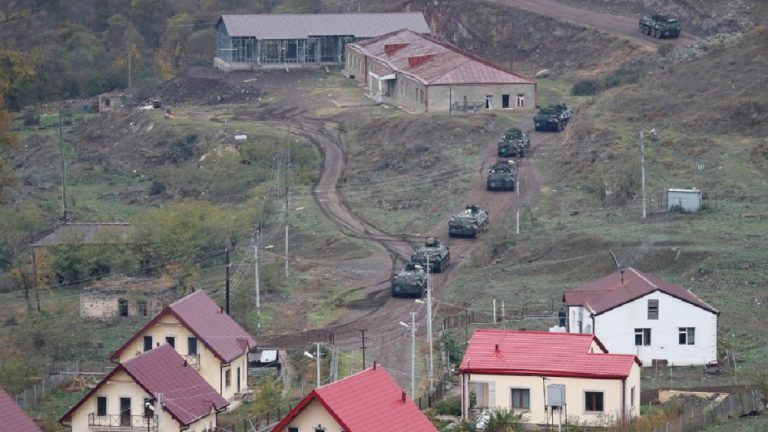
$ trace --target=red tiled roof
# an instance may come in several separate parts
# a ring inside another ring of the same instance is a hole
[[[459,85],[496,84],[536,84],[520,75],[503,69],[448,43],[404,29],[375,38],[346,45],[368,56],[396,71],[427,85]]]
[[[60,422],[71,421],[71,415],[117,372],[124,371],[152,398],[156,393],[162,393],[164,409],[177,421],[182,425],[186,426],[207,415],[213,410],[219,411],[230,404],[190,366],[186,366],[185,360],[169,345],[164,345],[140,355],[118,366],[61,418]]]
[[[255,339],[249,334],[233,319],[223,311],[221,307],[202,290],[198,290],[168,306],[110,357],[112,361],[118,359],[121,353],[147,330],[156,324],[165,314],[169,313],[173,315],[223,362],[228,363],[240,356],[248,349],[257,347]]]
[[[6,393],[2,387],[0,387],[0,432],[43,432],[37,425],[14,400],[10,395]]]
[[[594,340],[604,349],[597,338],[590,334],[582,334],[489,330],[480,329],[474,333],[460,367],[461,372],[513,375],[536,375],[599,378],[619,378],[628,376],[634,363],[639,363],[634,355],[625,355],[588,352]]]
[[[564,293],[564,300],[568,306],[584,306],[588,308],[595,314],[603,313],[656,291],[659,291],[713,313],[719,314],[719,312],[688,290],[657,278],[651,275],[629,267],[624,271],[623,280],[621,272],[617,272]]]
[[[308,395],[279,423],[271,431],[279,432],[294,420],[311,401],[317,400],[339,424],[345,432],[436,432],[438,431],[408,396],[403,403],[403,391],[382,366],[377,366],[330,384],[315,389]]]

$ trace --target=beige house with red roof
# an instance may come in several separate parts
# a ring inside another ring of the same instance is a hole
[[[416,405],[388,374],[384,368],[374,363],[373,367],[330,384],[316,388],[308,395],[279,423],[271,431],[273,432],[437,432],[436,428]]]
[[[112,355],[109,360],[122,363],[166,344],[170,345],[218,392],[228,401],[234,400],[236,396],[248,392],[247,353],[256,347],[256,341],[213,300],[203,291],[196,291],[166,307],[153,319]]]
[[[406,106],[417,112],[448,111],[450,106],[455,111],[474,109],[532,109],[536,107],[537,91],[536,83],[520,75],[494,65],[453,45],[407,29],[403,29],[374,38],[346,44],[345,74],[367,87],[371,97],[380,102],[387,102]]]
[[[524,423],[541,425],[552,424],[557,425],[560,420],[578,418],[580,422],[596,426],[607,426],[619,421],[625,421],[640,415],[640,363],[634,355],[609,354],[605,347],[594,335],[496,330],[476,330],[470,342],[460,367],[462,390],[462,415],[465,420],[483,411],[501,407],[524,415]],[[475,401],[475,405],[470,407],[470,401]]]
[[[630,267],[564,293],[564,301],[568,307],[568,331],[572,333],[594,333],[612,353],[635,354],[646,367],[660,361],[671,366],[703,365],[717,362],[717,322],[720,312],[686,289],[657,278]]]
[[[34,422],[16,402],[13,397],[6,393],[4,389],[0,386],[0,431],[19,432],[42,432],[41,428]]]
[[[217,413],[225,410],[229,403],[191,367],[187,361],[168,345],[164,345],[119,365],[59,420],[62,424],[71,426],[72,432],[109,431],[119,430],[123,431],[178,432],[183,430],[187,432],[201,432],[211,430],[217,426]]]

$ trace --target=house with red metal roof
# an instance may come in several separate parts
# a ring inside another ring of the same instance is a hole
[[[422,412],[390,376],[382,366],[374,364],[373,367],[333,383],[316,388],[308,395],[279,423],[273,428],[271,432],[315,432],[319,431],[336,432],[437,432],[437,430]]]
[[[673,366],[703,365],[717,362],[717,321],[720,312],[702,300],[689,290],[630,267],[564,293],[563,301],[568,305],[568,331],[572,333],[594,333],[612,353],[635,354],[645,366],[651,366],[656,362]]]
[[[475,331],[460,366],[462,389],[462,417],[468,419],[493,408],[506,408],[522,415],[525,423],[540,425],[555,425],[576,416],[583,425],[606,426],[618,421],[625,421],[640,415],[640,364],[635,355],[610,354],[602,343],[593,335],[480,329]]]
[[[25,412],[7,392],[0,386],[0,431],[17,432],[42,432],[42,430]]]
[[[407,29],[403,29],[378,37],[346,44],[345,74],[368,88],[371,97],[380,102],[388,102],[406,106],[415,112],[456,111],[491,109],[517,109],[536,108],[537,88],[535,82],[518,74],[495,65],[446,42]]]
[[[110,357],[111,361],[122,363],[165,344],[170,345],[215,389],[229,402],[248,391],[247,370],[247,353],[256,347],[256,340],[249,334],[212,299],[204,291],[198,290],[171,304],[165,308]]]
[[[104,431],[115,430],[166,432],[185,430],[191,432],[210,430],[217,426],[217,413],[225,410],[229,403],[195,371],[191,365],[170,346],[166,344],[120,364],[60,419],[60,423],[71,426],[72,432]]]

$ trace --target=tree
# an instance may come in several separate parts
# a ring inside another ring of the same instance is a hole
[[[0,212],[0,267],[11,271],[14,290],[21,292],[25,299],[28,311],[33,312],[32,297],[35,290],[31,257],[32,250],[30,244],[33,234],[41,229],[43,221],[40,213],[34,209],[11,209]],[[42,265],[38,272],[38,286],[44,287],[53,274],[48,271],[50,261],[49,257],[44,257]]]
[[[35,75],[32,58],[32,56],[12,50],[0,50],[0,93],[4,94],[8,109],[18,112],[21,108],[18,97],[28,84],[31,83]],[[6,108],[3,104],[0,109]]]
[[[0,90],[0,202],[4,201],[5,189],[15,184],[15,175],[11,172],[7,171],[5,167],[9,162],[14,152],[18,147],[18,141],[15,135],[11,132],[12,128],[12,118],[9,112],[4,109],[4,96]]]
[[[153,47],[158,48],[161,46],[161,37],[166,27],[166,21],[173,13],[172,1],[167,0],[132,0],[131,18],[134,24]]]

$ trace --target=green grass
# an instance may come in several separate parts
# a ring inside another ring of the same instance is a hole
[[[54,390],[51,394],[36,405],[27,410],[28,413],[32,418],[42,422],[44,430],[48,432],[64,430],[66,428],[58,423],[60,417],[88,393],[89,389],[85,389],[73,393],[63,390]]]

